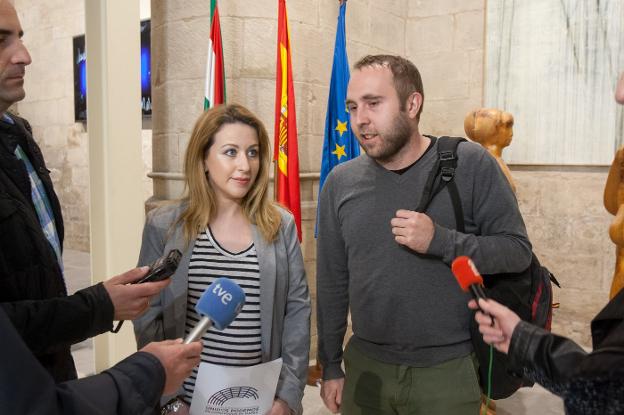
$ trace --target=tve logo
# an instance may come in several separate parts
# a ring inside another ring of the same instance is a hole
[[[212,291],[215,294],[219,297],[221,302],[226,306],[232,301],[232,294],[222,287],[220,282],[215,282]]]
[[[215,279],[212,283],[204,292],[195,306],[196,311],[199,315],[208,317],[213,323],[218,330],[222,330],[230,324],[241,310],[245,303],[245,294],[242,288],[233,281],[227,278],[222,277]]]

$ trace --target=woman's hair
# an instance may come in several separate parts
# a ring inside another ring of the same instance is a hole
[[[243,106],[236,104],[224,104],[204,112],[196,122],[186,151],[184,165],[185,187],[185,195],[183,199],[188,203],[179,219],[183,224],[184,235],[188,243],[204,229],[214,217],[217,209],[215,192],[207,179],[204,168],[204,161],[217,133],[224,125],[237,123],[241,123],[252,127],[258,136],[259,148],[259,170],[256,178],[249,191],[242,200],[241,205],[245,214],[250,221],[256,225],[265,239],[270,242],[276,238],[281,221],[281,216],[276,206],[268,197],[269,170],[271,161],[269,137],[263,124],[256,116]]]

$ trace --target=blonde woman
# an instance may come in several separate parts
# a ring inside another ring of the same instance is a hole
[[[184,254],[172,281],[144,316],[133,322],[139,348],[151,341],[185,337],[198,321],[194,306],[206,287],[216,278],[225,276],[238,283],[246,293],[246,304],[236,320],[223,332],[209,330],[203,337],[202,361],[227,366],[248,366],[282,357],[283,365],[270,415],[300,413],[307,368],[310,338],[310,303],[302,256],[293,216],[271,201],[268,194],[270,159],[270,145],[266,130],[260,120],[244,107],[234,104],[219,106],[202,114],[196,122],[186,153],[184,167],[186,187],[185,197],[176,203],[156,209],[149,214],[144,230],[139,264],[149,264],[172,249],[178,249]],[[178,396],[189,405],[193,393],[196,371],[185,382]]]

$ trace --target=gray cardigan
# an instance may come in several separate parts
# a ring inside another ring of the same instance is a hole
[[[262,360],[266,362],[281,357],[283,364],[275,395],[286,402],[295,413],[302,413],[301,402],[305,385],[309,360],[310,330],[310,299],[302,255],[293,216],[281,209],[282,221],[277,239],[269,244],[252,224],[253,240],[258,256],[260,272],[261,338]],[[152,300],[148,311],[133,322],[137,343],[139,348],[150,342],[184,337],[187,301],[188,267],[195,241],[186,245],[181,224],[172,227],[185,206],[179,203],[158,208],[148,214],[144,230],[138,266],[147,265],[172,249],[178,249],[184,254],[170,285],[162,291],[159,297]]]

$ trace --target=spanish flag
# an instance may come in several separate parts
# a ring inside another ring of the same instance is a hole
[[[225,82],[224,67],[222,43],[219,14],[216,0],[211,0],[211,25],[205,81],[204,109],[209,109],[225,102]]]
[[[300,193],[299,170],[295,102],[292,72],[290,41],[285,0],[279,0],[276,84],[275,125],[274,162],[276,160],[275,188],[276,200],[291,211],[295,218],[299,239],[301,241],[301,216]]]

